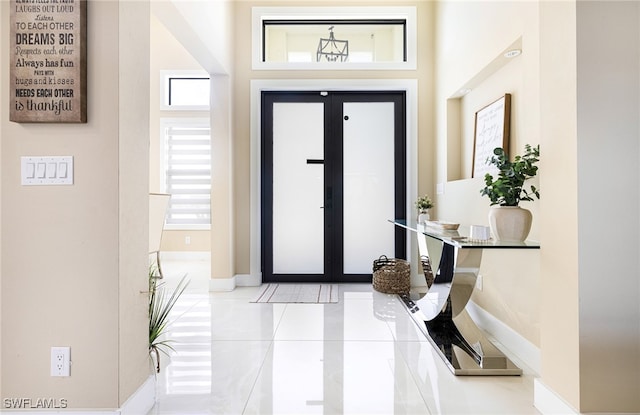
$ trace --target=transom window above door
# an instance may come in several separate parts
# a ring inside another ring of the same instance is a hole
[[[372,7],[318,8],[254,7],[253,12],[253,69],[304,70],[327,70],[372,69],[381,70],[416,69],[416,28],[415,7]]]
[[[165,70],[160,72],[161,82],[160,89],[161,101],[160,110],[201,111],[208,111],[210,106],[210,77],[205,71],[173,71]]]

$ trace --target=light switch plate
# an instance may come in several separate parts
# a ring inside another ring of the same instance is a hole
[[[21,185],[73,185],[73,156],[25,156],[21,158]]]

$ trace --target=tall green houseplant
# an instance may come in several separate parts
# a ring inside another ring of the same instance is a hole
[[[519,206],[520,201],[532,201],[534,196],[539,199],[540,195],[539,191],[535,186],[531,185],[528,191],[524,185],[525,181],[536,176],[538,168],[535,164],[540,160],[539,146],[533,147],[526,143],[524,156],[517,155],[512,162],[503,148],[498,147],[493,150],[494,155],[488,159],[488,164],[496,166],[499,172],[496,179],[489,172],[484,176],[485,187],[481,190],[481,194],[487,196],[491,201],[491,205],[510,206]]]

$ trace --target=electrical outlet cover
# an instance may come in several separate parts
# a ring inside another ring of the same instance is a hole
[[[70,347],[51,347],[51,376],[60,377],[66,377],[70,376]]]

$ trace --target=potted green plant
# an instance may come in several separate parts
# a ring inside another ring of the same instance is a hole
[[[156,273],[157,267],[150,265],[149,272],[149,353],[152,359],[155,360],[156,373],[160,373],[160,354],[161,352],[169,356],[168,350],[174,350],[170,340],[164,338],[170,324],[169,316],[176,303],[187,287],[189,283],[186,273],[171,293],[165,292],[165,282],[160,282]]]
[[[530,211],[519,206],[521,201],[532,201],[540,198],[539,189],[532,185],[527,189],[524,182],[535,177],[538,171],[536,164],[540,158],[539,145],[533,147],[526,143],[524,155],[516,155],[511,162],[508,155],[501,146],[494,149],[493,156],[488,159],[487,163],[496,167],[498,171],[496,179],[488,172],[484,178],[485,186],[480,193],[490,199],[492,208],[489,213],[489,222],[492,233],[497,240],[508,241],[524,241],[528,235],[531,227],[532,215]]]
[[[418,223],[424,223],[430,219],[429,210],[434,206],[432,201],[428,195],[425,195],[418,198],[415,203],[416,208],[418,212]]]

